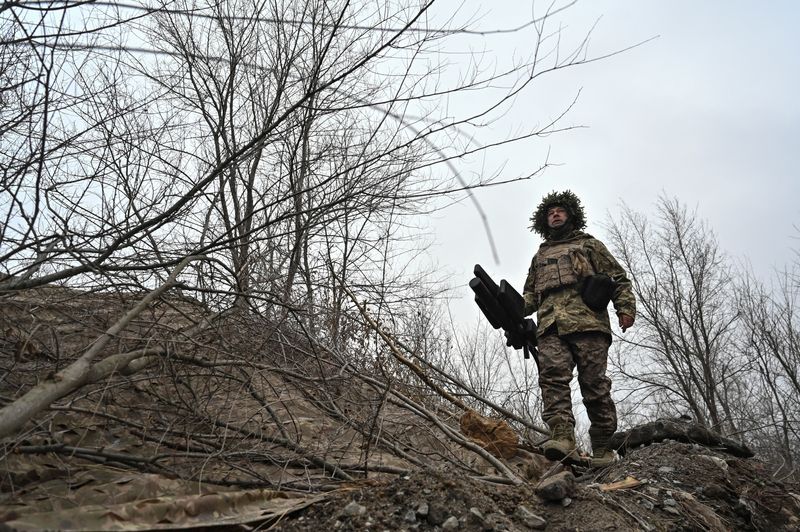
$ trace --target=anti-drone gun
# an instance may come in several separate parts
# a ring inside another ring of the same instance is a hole
[[[475,301],[488,321],[494,329],[502,328],[505,332],[508,346],[523,350],[524,358],[529,359],[531,353],[538,364],[538,356],[536,334],[536,325],[532,319],[524,318],[524,299],[507,281],[501,280],[498,286],[480,265],[475,265],[473,272],[475,276],[468,284],[475,294]]]

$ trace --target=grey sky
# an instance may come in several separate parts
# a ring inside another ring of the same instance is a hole
[[[572,189],[582,198],[589,217],[588,231],[602,239],[605,233],[597,223],[617,212],[620,198],[639,211],[649,212],[660,193],[677,197],[709,221],[723,248],[732,258],[749,258],[757,272],[767,275],[773,266],[781,267],[792,258],[792,248],[800,248],[796,226],[800,224],[800,103],[795,95],[800,85],[800,4],[793,2],[716,1],[588,0],[573,6],[557,16],[565,49],[576,42],[600,19],[591,36],[590,56],[605,54],[655,36],[660,37],[638,48],[598,62],[551,74],[515,101],[505,117],[475,137],[490,139],[526,124],[541,123],[555,116],[581,91],[578,102],[562,124],[587,126],[494,152],[481,160],[465,161],[459,169],[466,173],[499,170],[503,178],[526,174],[540,165],[549,149],[551,163],[559,163],[534,180],[476,192],[492,226],[501,262],[495,265],[478,216],[468,201],[446,210],[433,221],[437,241],[433,251],[441,267],[454,273],[454,285],[462,277],[466,285],[473,263],[480,262],[497,278],[507,278],[519,289],[539,239],[527,229],[529,215],[542,195],[554,189]],[[437,18],[457,8],[456,21],[484,15],[472,25],[484,29],[512,27],[530,19],[531,6],[525,2],[445,2],[436,7]],[[501,66],[530,51],[533,35],[525,32],[508,36],[469,37],[457,42],[455,51],[484,49],[484,64]],[[466,305],[454,305],[457,319],[469,319],[474,311]],[[450,72],[466,67],[454,56]],[[537,16],[550,4],[534,3]]]

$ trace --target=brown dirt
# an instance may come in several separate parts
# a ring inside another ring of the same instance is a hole
[[[281,521],[273,529],[282,531],[353,530],[439,530],[450,516],[458,519],[457,530],[475,531],[492,530],[530,530],[517,510],[521,505],[546,520],[546,530],[664,530],[797,530],[800,522],[800,499],[796,485],[793,490],[767,477],[758,460],[736,458],[701,446],[668,441],[633,450],[620,463],[601,471],[574,469],[578,482],[577,494],[571,500],[553,504],[543,501],[535,493],[535,483],[516,486],[495,485],[442,472],[416,472],[398,479],[366,480],[331,493],[325,500]],[[603,486],[630,477],[642,482],[635,488],[604,491]],[[352,501],[364,507],[364,514],[348,515],[347,505]],[[418,510],[426,505],[430,508],[426,516]]]
[[[384,388],[385,371],[356,358],[344,365],[330,354],[305,347],[301,339],[272,334],[275,329],[247,320],[223,322],[202,337],[184,337],[180,331],[203,320],[192,301],[160,302],[120,337],[109,352],[162,343],[168,354],[157,364],[133,375],[117,375],[82,389],[34,418],[17,437],[0,445],[0,529],[88,529],[267,529],[292,531],[385,530],[529,530],[538,523],[547,530],[757,530],[761,531],[800,530],[800,486],[780,483],[756,458],[739,458],[711,447],[669,440],[630,450],[621,462],[603,470],[568,468],[578,480],[575,495],[558,502],[545,502],[535,493],[538,482],[565,469],[517,446],[506,423],[484,419],[468,437],[496,455],[525,482],[518,486],[497,483],[503,473],[456,438],[461,413],[413,379],[400,376]],[[5,404],[65,365],[121,314],[125,306],[110,297],[52,290],[35,298],[6,300],[0,308],[0,404]],[[610,484],[628,479],[628,488],[608,490]],[[535,450],[530,442],[519,442],[525,449]]]

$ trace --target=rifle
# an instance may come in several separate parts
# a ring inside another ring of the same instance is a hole
[[[487,319],[494,329],[504,329],[507,340],[507,345],[516,349],[523,349],[524,358],[528,359],[532,355],[538,366],[538,357],[536,331],[536,325],[531,318],[524,318],[524,298],[506,281],[502,279],[498,286],[480,265],[476,264],[473,272],[475,276],[468,284],[475,294],[475,301]]]

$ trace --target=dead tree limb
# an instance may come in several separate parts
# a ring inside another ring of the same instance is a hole
[[[340,467],[317,456],[295,442],[281,438],[261,434],[257,434],[247,429],[234,424],[214,419],[210,420],[214,425],[227,430],[232,430],[248,438],[254,438],[260,441],[265,441],[279,445],[294,452],[307,460],[312,464],[322,469],[331,473],[333,477],[341,480],[350,481],[354,480],[353,477],[344,472]]]
[[[409,410],[416,415],[426,419],[439,429],[447,438],[465,449],[478,455],[490,464],[512,484],[519,484],[523,481],[500,460],[478,445],[461,436],[457,431],[449,427],[434,413],[410,398],[400,393],[395,389],[391,389],[389,399],[391,403],[404,409]],[[233,360],[209,361],[181,355],[175,355],[178,359],[210,367],[215,366],[248,366],[276,372],[291,377],[307,381],[312,378],[285,369],[263,364],[238,361]],[[345,368],[348,373],[353,377],[363,381],[383,391],[389,388],[388,384],[355,371]],[[407,453],[398,454],[396,447],[390,444],[383,447],[405,459],[409,459]],[[289,446],[287,441],[274,437],[268,439],[274,443]],[[236,429],[233,430],[249,433],[244,429]],[[336,416],[340,421],[344,421],[341,416]],[[413,463],[420,463],[416,460],[409,460]],[[233,428],[229,424],[227,428]],[[348,423],[352,428],[353,424]]]
[[[541,434],[549,436],[550,431],[537,425],[479,394],[471,387],[455,376],[446,372],[428,361],[423,359],[401,341],[394,337],[395,343],[405,351],[415,358],[419,360],[434,371],[457,386],[465,391],[469,396],[509,419],[513,420],[530,429]]]
[[[110,362],[102,361],[98,364],[94,364],[94,360],[111,341],[154,301],[177,284],[177,277],[190,262],[204,259],[204,257],[190,256],[183,259],[173,270],[164,284],[149,293],[92,344],[88,350],[70,365],[36,385],[21,397],[0,410],[0,438],[6,438],[19,430],[34,416],[47,407],[54,401],[72,392],[88,383],[92,378],[111,373],[123,363],[126,368],[135,358],[148,355],[148,350],[141,350],[138,357],[134,356],[137,352],[109,357]]]
[[[388,400],[397,406],[406,408],[411,410],[432,423],[446,436],[452,441],[462,447],[478,455],[491,464],[494,468],[511,482],[516,485],[524,483],[517,475],[500,460],[487,451],[479,445],[462,436],[460,433],[447,425],[433,413],[423,406],[395,390],[391,390],[392,397]]]
[[[342,285],[343,289],[357,307],[369,326],[376,331],[386,344],[393,356],[401,363],[407,367],[421,380],[436,393],[462,410],[466,411],[470,408],[459,399],[448,392],[432,381],[424,371],[416,364],[404,356],[400,351],[392,337],[380,327],[380,326],[369,314],[366,309],[366,304],[360,305],[355,295],[346,286]]]
[[[348,288],[343,286],[344,290],[357,307],[369,326],[379,334],[389,348],[394,357],[418,376],[424,383],[441,396],[459,408],[465,411],[470,409],[460,399],[454,396],[432,381],[422,368],[407,358],[400,352],[401,348],[415,358],[420,359],[418,355],[399,340],[383,330],[380,326],[368,313],[365,305],[360,305],[355,296]],[[482,396],[454,376],[445,372],[427,361],[422,360],[426,365],[442,376],[466,391],[468,395],[506,417],[515,421],[532,430],[545,435],[549,435],[549,430],[544,429],[517,415],[509,410]]]
[[[697,423],[675,419],[659,419],[613,435],[609,442],[609,446],[619,451],[620,454],[625,454],[627,450],[638,446],[661,442],[666,439],[690,443],[694,443],[721,450],[738,457],[747,458],[753,457],[754,453],[747,446],[711,430]]]

